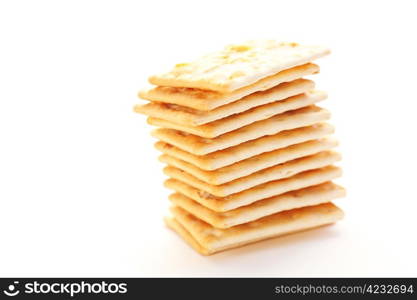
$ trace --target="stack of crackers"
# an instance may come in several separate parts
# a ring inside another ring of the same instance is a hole
[[[283,43],[267,40],[228,46],[222,50],[205,56],[192,62],[178,64],[169,72],[149,78],[150,83],[155,86],[139,93],[140,98],[147,100],[147,104],[135,106],[135,111],[147,115],[149,124],[157,126],[151,135],[160,140],[154,145],[162,154],[159,159],[167,165],[163,171],[169,178],[164,185],[174,192],[170,196],[172,217],[166,218],[167,225],[181,235],[195,250],[206,255],[269,238],[332,223],[343,217],[343,212],[330,201],[345,195],[345,190],[331,181],[341,175],[341,169],[333,165],[342,158],[332,149],[337,146],[337,141],[330,136],[335,129],[328,122],[331,113],[316,104],[326,98],[326,93],[315,89],[314,82],[303,77],[319,73],[319,67],[313,61],[330,53],[328,49],[320,46],[306,46],[293,43]]]

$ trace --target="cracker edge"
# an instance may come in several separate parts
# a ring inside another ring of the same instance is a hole
[[[202,255],[207,256],[213,254],[213,253],[208,250],[198,243],[184,227],[173,217],[164,217],[164,222],[168,228],[169,228],[175,232],[190,246],[197,252]]]

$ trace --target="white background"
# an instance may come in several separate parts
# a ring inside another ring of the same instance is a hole
[[[417,23],[413,1],[233,1],[1,1],[0,9],[0,276],[417,276],[416,211],[417,207],[416,84]],[[318,87],[328,91],[331,97],[321,105],[332,111],[342,154],[345,176],[338,182],[347,187],[349,196],[336,202],[346,211],[346,218],[334,226],[271,240],[209,257],[199,256],[163,225],[162,218],[167,212],[169,191],[161,187],[164,179],[145,117],[132,113],[138,89],[146,85],[147,76],[228,44],[257,38],[265,38],[327,45],[333,50],[332,55],[318,61],[323,70],[315,77]]]

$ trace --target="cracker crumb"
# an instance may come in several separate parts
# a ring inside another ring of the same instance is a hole
[[[181,68],[189,65],[189,63],[179,63],[174,66],[177,68]]]
[[[247,51],[251,49],[251,47],[247,45],[233,45],[229,47],[229,50],[237,52],[243,52]]]

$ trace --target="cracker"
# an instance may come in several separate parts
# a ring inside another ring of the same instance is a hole
[[[191,126],[196,126],[208,123],[231,116],[235,114],[241,113],[256,107],[285,99],[300,94],[305,93],[312,90],[315,86],[313,81],[302,79],[297,79],[299,80],[280,84],[280,85],[265,91],[254,93],[234,102],[209,111],[200,111],[181,106],[170,104],[153,102],[148,104],[135,106],[135,111],[152,117],[158,118],[180,124]]]
[[[272,117],[268,119],[256,122],[231,132],[222,135],[213,139],[204,138],[181,131],[167,128],[160,128],[151,132],[153,136],[165,142],[196,155],[203,155],[227,148],[235,146],[248,141],[254,140],[263,136],[274,135],[283,131],[312,125],[319,122],[322,122],[330,118],[330,114],[327,110],[313,105],[299,109],[286,112]]]
[[[219,185],[215,185],[209,184],[180,169],[170,166],[164,167],[164,173],[168,176],[186,183],[191,186],[218,197],[224,197],[241,192],[265,183],[282,179],[287,178],[299,173],[310,170],[324,167],[335,163],[341,159],[341,157],[338,153],[331,151],[324,151],[313,155],[300,158],[262,170],[241,178]]]
[[[170,144],[161,141],[156,143],[155,146],[161,152],[177,158],[192,164],[201,169],[211,171],[231,165],[251,157],[255,159],[257,155],[308,141],[321,138],[334,132],[334,127],[329,124],[324,123],[321,123],[310,126],[284,131],[274,135],[262,137],[258,139],[243,143],[233,147],[218,151],[202,156],[195,155],[180,149]],[[165,140],[169,140],[167,137]]]
[[[332,203],[324,203],[318,205],[289,210],[274,214],[255,221],[225,229],[220,229],[216,228],[188,213],[179,207],[172,207],[171,211],[175,219],[195,241],[194,245],[201,245],[195,250],[205,249],[199,253],[207,255],[266,239],[317,227],[333,223],[343,218],[344,212]]]
[[[256,172],[288,161],[307,156],[336,147],[338,143],[334,138],[324,138],[317,140],[313,140],[260,154],[247,159],[225,167],[210,171],[204,170],[192,164],[173,156],[166,154],[161,155],[158,159],[162,162],[173,166],[189,173],[199,179],[209,184],[218,185],[249,175]]]
[[[151,125],[179,130],[206,138],[214,138],[224,134],[238,129],[258,121],[264,120],[276,115],[289,111],[299,109],[316,103],[325,99],[327,95],[323,92],[317,92],[306,93],[288,98],[284,100],[257,107],[239,114],[232,115],[226,118],[222,119],[206,124],[198,126],[190,126],[173,122],[167,120],[155,118],[148,118],[148,123]]]
[[[163,74],[151,76],[148,81],[152,84],[164,86],[185,87],[216,91],[224,93],[233,91],[252,84],[263,78],[276,74],[281,71],[310,62],[325,55],[329,54],[329,49],[318,46],[304,46],[293,43],[281,43],[269,40],[263,41],[251,41],[243,44],[226,46],[223,50],[206,55],[190,63],[182,63],[178,64],[170,71]]]
[[[174,231],[182,237],[194,250],[203,255],[210,255],[210,253],[197,242],[196,241],[189,233],[175,218],[171,217],[165,217],[164,220],[165,224]]]
[[[260,200],[288,192],[323,183],[332,180],[341,176],[342,172],[340,168],[333,166],[329,166],[323,168],[302,172],[291,177],[265,183],[250,189],[225,197],[217,197],[206,192],[200,190],[189,185],[184,182],[172,178],[165,181],[165,186],[194,200],[206,207],[218,212],[224,212],[243,206],[248,205]]]
[[[160,102],[179,105],[202,111],[208,111],[238,100],[244,97],[259,91],[263,91],[274,87],[282,83],[296,80],[319,72],[319,66],[311,63],[308,63],[303,65],[294,67],[280,72],[262,79],[249,86],[246,86],[230,93],[221,93],[207,90],[203,90],[191,88],[159,86],[140,91],[138,96],[143,99],[156,102]]]
[[[195,201],[179,193],[172,194],[169,198],[174,205],[180,207],[200,219],[217,228],[226,228],[250,222],[282,211],[329,202],[335,199],[345,196],[345,189],[331,182],[325,183],[290,192],[255,202],[253,204],[234,209],[224,213],[215,212],[207,208]]]

